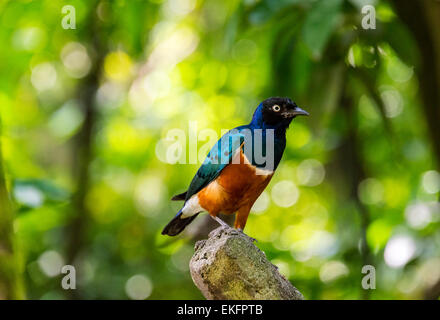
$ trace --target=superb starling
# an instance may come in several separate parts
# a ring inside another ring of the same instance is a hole
[[[257,107],[249,124],[237,127],[227,132],[214,146],[192,180],[187,191],[172,198],[172,200],[184,200],[184,204],[177,214],[163,229],[162,234],[173,236],[177,235],[202,212],[207,211],[212,218],[222,225],[228,225],[216,216],[220,213],[227,214],[236,213],[234,227],[240,231],[244,229],[250,211],[254,203],[270,181],[282,157],[286,144],[286,130],[294,118],[299,115],[310,115],[300,108],[289,98],[274,97],[265,100]]]

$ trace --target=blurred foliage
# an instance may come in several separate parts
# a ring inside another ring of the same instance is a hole
[[[48,0],[0,2],[0,101],[3,126],[1,141],[6,182],[15,209],[14,234],[16,244],[18,276],[24,279],[27,299],[115,299],[138,298],[163,299],[196,299],[203,298],[191,281],[188,266],[198,228],[207,222],[200,216],[184,235],[172,239],[160,235],[160,231],[181,205],[169,202],[170,197],[185,190],[199,164],[171,164],[164,162],[162,143],[172,129],[188,130],[191,121],[196,121],[199,131],[211,127],[216,133],[248,122],[257,103],[270,96],[287,95],[312,114],[308,119],[296,119],[288,131],[288,145],[281,164],[270,185],[256,203],[245,230],[280,269],[308,299],[383,299],[420,298],[440,280],[440,214],[437,199],[440,186],[440,174],[421,100],[418,73],[420,59],[415,40],[388,1],[348,0],[227,0],[173,0],[127,1]],[[60,268],[68,263],[77,267],[77,291],[62,290]],[[363,30],[361,9],[364,4],[376,5],[377,30]],[[362,290],[362,265],[373,264],[377,272],[376,290]],[[62,29],[62,6],[73,5],[76,13],[76,29]],[[0,274],[0,283],[12,281],[6,274]],[[208,137],[200,137],[200,148]]]

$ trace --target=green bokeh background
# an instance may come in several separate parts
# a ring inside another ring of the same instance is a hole
[[[173,128],[189,134],[191,122],[196,122],[199,134],[208,128],[217,133],[248,122],[257,104],[269,96],[289,96],[312,115],[294,120],[287,134],[287,147],[280,167],[251,214],[245,232],[259,240],[257,244],[308,299],[407,299],[438,298],[440,278],[440,242],[438,193],[440,189],[439,156],[436,151],[435,130],[429,126],[428,110],[440,105],[426,105],[424,58],[420,40],[402,20],[397,1],[329,0],[237,0],[66,1],[0,1],[0,97],[2,132],[1,140],[3,169],[8,195],[0,198],[0,298],[59,299],[202,299],[202,295],[192,283],[188,268],[195,240],[205,237],[211,226],[203,215],[182,236],[171,238],[160,236],[160,231],[181,205],[170,201],[170,197],[185,190],[199,165],[163,162],[167,136]],[[62,290],[60,268],[67,263],[76,266],[77,290]],[[367,4],[376,6],[376,30],[363,30],[361,8]],[[362,267],[368,263],[376,268],[376,290],[362,290]],[[76,29],[62,29],[64,5],[75,7]],[[189,160],[189,139],[185,151],[180,160]],[[207,142],[206,137],[199,136],[199,149]]]

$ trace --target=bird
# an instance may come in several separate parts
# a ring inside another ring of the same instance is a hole
[[[286,146],[286,131],[294,118],[298,116],[309,116],[309,113],[299,107],[288,97],[271,97],[261,102],[255,110],[250,123],[232,129],[223,135],[212,148],[193,178],[187,190],[180,194],[174,196],[171,200],[176,201],[183,200],[184,204],[175,216],[162,230],[162,235],[175,236],[179,234],[202,212],[206,212],[223,227],[230,228],[228,224],[218,217],[218,213],[227,214],[236,214],[234,228],[243,233],[251,208],[270,181],[281,160]]]

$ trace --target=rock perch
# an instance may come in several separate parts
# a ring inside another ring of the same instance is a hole
[[[192,278],[195,284],[206,298],[212,300],[304,300],[303,296],[284,276],[280,274],[276,266],[269,262],[264,253],[254,245],[252,239],[232,228],[219,227],[211,232],[207,240],[198,241],[195,246],[195,253],[190,262],[190,269]]]

